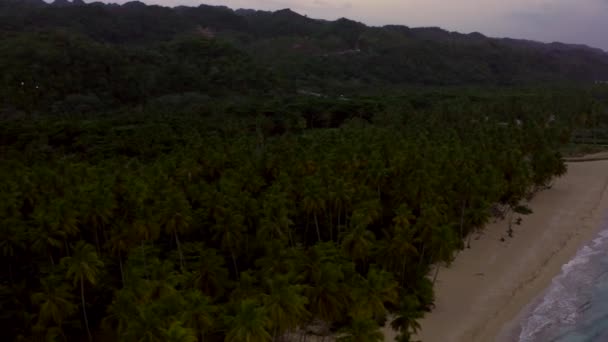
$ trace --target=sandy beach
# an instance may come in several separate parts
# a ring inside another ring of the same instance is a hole
[[[523,216],[522,225],[514,225],[514,238],[507,237],[507,221],[490,223],[483,232],[472,240],[471,248],[460,252],[450,267],[441,269],[436,286],[436,309],[421,322],[422,329],[417,338],[424,342],[479,341],[515,340],[508,337],[497,338],[507,323],[513,321],[522,310],[549,285],[553,277],[559,273],[563,264],[569,261],[583,244],[592,239],[599,230],[602,220],[608,212],[608,160],[581,162],[577,160],[568,164],[568,173],[556,181],[551,189],[540,192],[528,203],[534,214]],[[385,331],[385,341],[394,341],[394,332]]]

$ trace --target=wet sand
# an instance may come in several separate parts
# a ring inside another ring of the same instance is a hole
[[[540,192],[528,204],[534,214],[524,216],[521,225],[514,225],[514,238],[509,238],[506,232],[509,224],[505,220],[488,224],[484,231],[470,243],[472,248],[460,252],[450,267],[441,269],[436,285],[436,308],[421,321],[421,331],[416,338],[426,342],[471,342],[506,341],[517,340],[515,336],[497,337],[530,302],[547,288],[553,277],[559,274],[562,265],[568,262],[576,253],[579,248],[594,237],[598,230],[603,216],[608,213],[608,160],[579,162],[568,162],[568,173],[556,181],[551,189]],[[394,341],[395,333],[387,329],[384,333],[386,341]]]

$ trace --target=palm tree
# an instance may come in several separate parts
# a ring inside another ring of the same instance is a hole
[[[300,272],[302,263],[305,259],[304,251],[300,248],[296,247],[289,247],[285,246],[285,243],[277,240],[271,240],[264,243],[265,254],[255,261],[255,266],[260,270],[255,274],[262,279],[271,279],[278,275],[287,275],[291,276],[296,275]],[[290,280],[294,280],[292,277]]]
[[[306,309],[309,300],[302,295],[305,286],[300,285],[293,285],[289,284],[288,276],[277,275],[272,279],[266,281],[267,289],[268,294],[263,294],[263,302],[268,314],[273,335],[273,340],[275,340],[279,334],[296,329],[301,324],[311,315]]]
[[[226,318],[226,322],[228,327],[228,331],[224,342],[264,342],[271,341],[272,337],[266,329],[269,323],[266,310],[253,300],[249,299],[241,302],[235,314]]]
[[[205,340],[205,333],[209,331],[213,327],[215,320],[214,316],[216,309],[211,303],[210,299],[197,290],[192,290],[187,292],[184,296],[186,306],[183,308],[183,312],[180,319],[184,322],[184,326],[191,329],[200,335],[201,342]]]
[[[377,199],[380,200],[382,195],[381,191],[384,179],[386,178],[388,173],[385,166],[381,156],[379,154],[378,148],[374,148],[374,151],[370,157],[370,164],[368,167],[368,178],[367,183],[371,185],[375,188],[377,195]]]
[[[410,223],[414,218],[410,210],[404,204],[396,210],[396,215],[393,220],[394,226],[386,231],[383,241],[384,248],[378,249],[382,254],[383,264],[396,273],[401,275],[400,279],[401,283],[405,283],[405,278],[407,274],[406,269],[408,262],[418,255],[418,251],[414,243],[414,237],[416,232],[413,228]]]
[[[47,342],[66,341],[68,340],[65,335],[61,328],[57,327],[47,327],[39,325],[32,326],[32,333],[36,340],[44,341]],[[30,341],[21,336],[14,341]]]
[[[183,245],[187,260],[192,260],[188,267],[192,267],[192,280],[193,286],[200,290],[205,294],[213,298],[222,296],[232,285],[229,279],[229,272],[225,265],[225,259],[220,255],[216,249],[209,248],[200,243],[188,243]]]
[[[440,263],[443,262],[448,264],[452,261],[453,257],[453,252],[454,248],[458,243],[458,239],[455,235],[454,230],[449,226],[440,226],[434,233],[431,242],[434,250],[435,272],[433,279],[433,284],[435,284],[438,274],[440,267]]]
[[[85,187],[81,190],[85,193],[81,196],[87,199],[87,205],[84,211],[85,215],[84,221],[93,231],[98,253],[102,253],[101,244],[99,236],[99,231],[104,229],[111,221],[116,205],[110,186],[103,180],[93,186]]]
[[[294,223],[289,216],[289,205],[291,204],[289,200],[288,195],[277,186],[273,185],[265,194],[262,204],[262,217],[260,220],[260,227],[257,231],[257,237],[261,239],[273,240],[276,239],[288,241],[289,243],[293,244],[293,239],[291,235],[291,227]]]
[[[401,333],[401,335],[409,336],[411,332],[416,333],[420,328],[418,320],[423,318],[424,314],[420,307],[420,302],[413,294],[409,294],[402,297],[399,309],[394,320],[391,323],[391,327]]]
[[[131,247],[132,241],[125,231],[126,229],[120,225],[117,225],[117,228],[111,231],[111,236],[107,243],[109,247],[111,254],[118,257],[120,273],[121,273],[121,280],[124,287],[126,282],[125,273],[123,265],[123,253],[127,253]]]
[[[192,220],[191,215],[191,208],[183,192],[179,191],[172,191],[164,195],[165,199],[161,205],[162,209],[160,215],[161,226],[165,228],[166,233],[174,236],[180,259],[180,266],[184,268],[184,258],[179,237],[179,233],[186,233]]]
[[[159,235],[159,226],[153,220],[149,219],[140,218],[135,220],[132,224],[132,228],[134,233],[138,236],[142,244],[140,245],[144,269],[144,274],[148,274],[146,259],[146,242],[148,241],[157,239]]]
[[[173,321],[168,328],[162,330],[163,337],[165,342],[197,342],[197,338],[193,329],[188,328],[184,327],[182,322],[177,321]]]
[[[68,239],[78,234],[79,230],[78,223],[79,223],[78,216],[73,204],[68,202],[66,199],[59,199],[49,204],[46,208],[46,210],[43,215],[44,224],[49,227],[47,229],[53,232],[57,239],[62,239],[63,243],[63,248],[66,254],[69,255]]]
[[[47,278],[41,281],[42,288],[40,292],[34,293],[31,297],[32,304],[39,306],[38,323],[36,324],[47,328],[49,323],[53,323],[60,328],[64,320],[72,315],[76,309],[76,305],[72,304],[73,297],[68,286],[64,283],[58,283],[52,279]]]
[[[342,177],[337,177],[331,181],[330,185],[332,190],[330,190],[328,195],[330,200],[333,204],[333,208],[336,212],[336,224],[339,232],[340,232],[342,223],[341,218],[343,215],[345,216],[351,204],[352,198],[355,191],[354,190],[350,182],[345,181]]]
[[[342,242],[342,247],[346,255],[350,257],[353,262],[360,261],[366,262],[370,254],[375,242],[375,237],[372,231],[367,230],[365,226],[361,225],[358,225],[351,230],[344,234]]]
[[[24,248],[26,240],[28,241],[27,237],[28,231],[26,224],[15,217],[10,217],[0,221],[0,252],[2,256],[8,259],[8,273],[11,284],[13,283],[13,260],[17,254],[18,256]]]
[[[116,331],[117,335],[124,336],[132,332],[131,325],[135,322],[138,315],[137,308],[134,304],[138,302],[139,300],[132,290],[123,288],[123,289],[116,291],[113,299],[107,310],[108,316],[104,318],[102,325],[109,328],[109,330]]]
[[[427,200],[421,204],[422,213],[418,219],[414,227],[419,233],[417,236],[416,241],[421,245],[419,259],[419,265],[422,266],[424,262],[428,262],[429,256],[426,252],[435,250],[435,245],[443,242],[437,238],[437,232],[442,230],[441,224],[446,221],[444,213],[445,205],[439,202],[439,198],[434,198],[434,201]],[[430,256],[432,260],[433,255]]]
[[[343,309],[347,302],[347,295],[343,288],[344,273],[339,265],[331,262],[324,262],[313,267],[310,282],[312,283],[307,292],[307,296],[310,301],[310,307],[312,314],[327,322],[332,322],[343,317]]]
[[[125,341],[156,342],[165,342],[167,338],[165,325],[166,323],[162,321],[168,318],[167,315],[162,315],[156,308],[155,303],[147,303],[144,305],[140,305],[135,309],[136,313],[128,322],[127,329],[123,336]],[[173,333],[179,333],[179,331],[175,331]]]
[[[245,217],[237,211],[230,207],[223,207],[221,204],[214,208],[214,215],[215,223],[212,228],[215,233],[215,239],[220,241],[221,247],[230,253],[236,277],[239,278],[239,273],[236,254],[244,239],[243,233],[246,231],[245,221]]]
[[[378,324],[374,320],[370,319],[363,319],[355,318],[348,326],[340,330],[341,336],[337,338],[337,341],[342,342],[379,342],[384,341],[384,335],[380,332]]]
[[[303,208],[307,215],[313,215],[317,236],[318,242],[322,241],[321,233],[319,223],[318,217],[318,213],[322,212],[325,208],[325,204],[323,199],[321,195],[321,186],[316,178],[308,177],[304,182],[304,191],[302,199],[302,204]]]
[[[54,249],[58,249],[62,247],[63,243],[64,235],[60,232],[41,221],[44,220],[45,213],[41,212],[35,211],[33,215],[34,221],[37,226],[30,231],[31,246],[34,251],[38,253],[47,255],[52,265],[55,265],[55,260],[53,256]]]
[[[83,241],[79,241],[76,245],[72,256],[63,258],[60,262],[67,267],[67,277],[72,279],[75,286],[79,281],[81,293],[83,315],[88,336],[90,341],[92,341],[86,309],[85,292],[84,286],[86,281],[92,285],[96,284],[98,276],[104,264],[99,258],[95,250],[95,247]]]
[[[371,225],[378,219],[382,216],[382,204],[380,199],[373,199],[362,202],[358,205],[353,212],[351,219],[351,225],[356,226],[364,226],[366,227]],[[370,191],[370,189],[365,189],[366,191]],[[369,196],[367,192],[364,194]]]
[[[387,312],[384,304],[387,303],[394,305],[398,303],[398,284],[393,278],[392,274],[372,267],[369,271],[367,277],[361,281],[359,285],[353,288],[353,296],[354,308],[352,316],[358,318],[382,318]]]

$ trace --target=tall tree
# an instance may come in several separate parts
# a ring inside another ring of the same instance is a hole
[[[205,340],[205,334],[211,330],[216,322],[217,308],[211,304],[211,299],[205,296],[198,290],[193,290],[187,292],[184,296],[186,306],[183,311],[181,318],[184,323],[184,326],[191,329],[199,335],[201,342]]]
[[[83,315],[86,329],[89,340],[92,341],[92,337],[89,326],[89,322],[86,309],[85,290],[85,281],[92,285],[96,284],[99,275],[104,265],[102,261],[99,258],[95,250],[95,247],[83,241],[79,241],[74,248],[74,252],[72,256],[63,258],[61,262],[67,269],[67,277],[73,280],[74,284],[80,283],[80,288],[82,304]]]
[[[342,342],[379,342],[384,341],[384,335],[380,332],[378,324],[372,319],[367,319],[355,318],[349,325],[344,328],[340,331],[338,336],[337,341]]]
[[[77,310],[77,306],[73,302],[73,296],[70,292],[69,285],[52,278],[44,278],[41,282],[42,287],[40,292],[35,293],[30,297],[33,304],[39,307],[39,311],[37,320],[37,324],[42,328],[50,328],[54,325],[61,330],[63,322],[73,314]]]
[[[305,324],[310,315],[306,308],[309,300],[303,295],[304,285],[291,285],[287,276],[278,275],[273,278],[266,281],[267,293],[263,295],[263,300],[264,306],[268,314],[270,325],[274,341],[280,334],[295,330],[297,327]]]
[[[272,340],[272,337],[267,330],[269,320],[265,308],[253,300],[249,299],[247,300],[243,300],[238,306],[235,313],[226,317],[226,321],[228,328],[225,340],[227,342],[240,342],[244,341],[251,342],[267,342]]]

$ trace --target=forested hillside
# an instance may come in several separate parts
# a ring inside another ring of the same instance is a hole
[[[35,0],[0,0],[0,297],[0,326],[7,341],[301,341],[318,334],[344,341],[382,341],[379,327],[389,325],[400,333],[399,341],[409,341],[423,315],[433,308],[434,264],[448,264],[486,222],[511,212],[526,214],[525,201],[567,171],[559,150],[571,141],[608,145],[608,90],[605,85],[589,85],[606,70],[606,53],[584,47],[489,39],[478,34],[462,35],[437,29],[371,28],[345,19],[334,22],[312,20],[287,10],[273,13],[205,6],[173,9],[134,3],[115,5],[57,2],[51,5]],[[505,239],[513,232],[505,224]]]
[[[403,84],[428,85],[497,84],[506,85],[562,81],[590,83],[599,80],[608,80],[608,54],[603,51],[583,46],[554,43],[544,44],[520,40],[488,38],[479,33],[461,34],[436,28],[409,28],[405,26],[370,27],[347,19],[333,21],[315,20],[288,10],[269,12],[249,10],[232,10],[225,7],[206,6],[170,8],[146,5],[140,2],[130,2],[123,5],[87,4],[80,2],[59,2],[49,5],[41,0],[0,0],[0,30],[7,32],[66,30],[79,33],[98,43],[151,47],[183,35],[209,36],[228,41],[249,55],[257,62],[281,74],[292,85],[310,90],[336,93]]]

